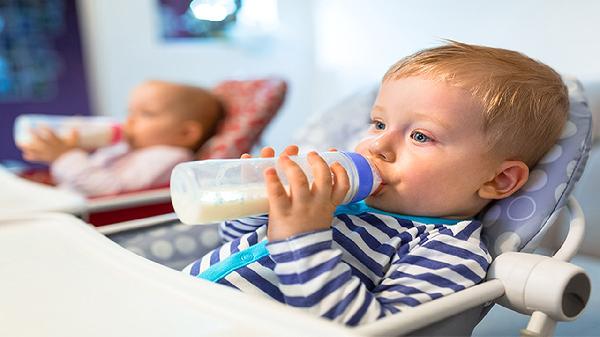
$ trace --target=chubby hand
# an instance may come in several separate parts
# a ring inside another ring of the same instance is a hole
[[[281,240],[303,233],[330,228],[335,209],[343,200],[349,188],[349,179],[346,171],[340,163],[334,163],[331,167],[315,152],[309,152],[308,159],[314,180],[310,185],[307,177],[298,164],[291,160],[288,156],[298,154],[298,148],[293,146],[288,148],[278,157],[278,164],[282,169],[289,183],[289,193],[283,185],[276,172],[275,168],[269,168],[265,170],[264,175],[266,181],[269,204],[269,222],[267,235],[270,241]],[[271,155],[271,152],[261,154]]]
[[[59,137],[50,128],[41,128],[32,132],[32,138],[30,142],[26,144],[17,144],[23,153],[24,160],[50,163],[54,161],[63,154],[73,149],[77,148],[78,140],[78,133],[73,129],[65,139]]]

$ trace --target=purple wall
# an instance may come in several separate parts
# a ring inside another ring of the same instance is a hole
[[[38,2],[26,0],[16,0],[0,6],[0,162],[9,159],[21,159],[20,153],[14,144],[12,126],[17,115],[24,113],[63,114],[71,114],[90,115],[90,110],[86,79],[84,69],[80,36],[75,0],[51,0]]]

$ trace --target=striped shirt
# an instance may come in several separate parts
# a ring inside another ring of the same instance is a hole
[[[436,218],[409,217],[377,210],[361,203],[338,207],[330,229],[306,233],[266,244],[268,253],[220,278],[215,282],[233,287],[247,293],[270,297],[282,303],[307,310],[313,314],[351,326],[364,324],[466,288],[483,281],[491,258],[480,238],[481,222],[473,220],[458,221]],[[197,276],[229,257],[245,251],[266,239],[268,218],[263,216],[223,222],[220,226],[220,232],[226,243],[188,266],[184,272]]]

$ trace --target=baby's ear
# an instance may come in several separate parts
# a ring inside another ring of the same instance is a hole
[[[513,160],[511,161],[505,161],[501,163],[496,172],[495,176],[480,187],[478,194],[482,199],[502,199],[511,195],[517,191],[527,182],[529,175],[529,169],[525,162]]]

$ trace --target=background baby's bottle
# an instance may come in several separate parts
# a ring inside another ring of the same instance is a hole
[[[263,174],[264,170],[269,167],[275,167],[284,186],[288,189],[288,182],[280,167],[278,167],[276,158],[252,158],[248,159],[236,159],[210,160],[181,163],[173,169],[171,177],[171,196],[174,209],[181,222],[188,224],[204,224],[219,221],[268,213],[268,203],[265,180]],[[377,190],[381,183],[381,179],[375,169],[369,163],[366,158],[357,153],[351,152],[325,152],[319,154],[330,165],[337,161],[345,168],[349,177],[350,187],[342,203],[349,203],[362,200]],[[307,176],[309,183],[313,181],[311,169],[306,156],[290,156],[302,169]]]
[[[32,138],[32,131],[42,127],[46,127],[52,129],[60,138],[66,138],[72,130],[77,130],[79,142],[79,147],[90,150],[115,143],[122,139],[122,131],[121,124],[111,118],[103,116],[67,116],[53,115],[31,114],[23,114],[16,118],[14,126],[14,133],[15,143],[20,144],[26,144],[30,142]]]

